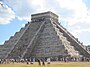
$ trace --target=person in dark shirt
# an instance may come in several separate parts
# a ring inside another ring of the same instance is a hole
[[[42,65],[45,66],[45,62],[43,58],[42,61]]]
[[[40,66],[41,66],[41,62],[40,59],[37,59],[37,61],[39,65]]]

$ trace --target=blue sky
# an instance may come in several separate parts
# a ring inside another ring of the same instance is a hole
[[[12,36],[17,32],[29,21],[30,21],[31,17],[31,14],[38,13],[42,12],[51,11],[55,13],[59,16],[59,22],[72,34],[81,42],[83,42],[84,45],[90,45],[90,0],[14,0],[16,1],[12,0],[0,0],[0,44],[3,44],[5,40],[7,40]]]

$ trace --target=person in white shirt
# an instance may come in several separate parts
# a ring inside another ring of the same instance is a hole
[[[47,62],[49,65],[51,61],[50,58],[47,58]]]

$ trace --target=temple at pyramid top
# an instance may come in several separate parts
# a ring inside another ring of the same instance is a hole
[[[50,19],[48,18],[52,19],[57,22],[58,20],[58,15],[57,15],[50,11],[47,12],[35,14],[33,14],[31,15],[31,19],[33,22],[37,22],[45,20],[46,18]]]

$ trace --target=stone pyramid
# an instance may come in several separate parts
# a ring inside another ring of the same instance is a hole
[[[89,52],[87,52],[80,42],[61,25],[60,24],[58,20],[58,16],[55,14],[49,11],[47,12],[35,14],[32,14],[31,17],[31,22],[28,22],[23,29],[22,27],[21,29],[18,33],[17,31],[14,36],[11,36],[9,40],[5,41],[4,45],[0,46],[0,58],[22,58],[39,57],[68,57],[66,56],[71,57],[79,57],[83,56],[86,57],[90,57],[90,56]]]

